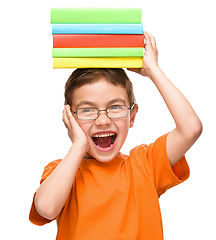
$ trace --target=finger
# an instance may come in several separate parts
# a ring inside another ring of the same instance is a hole
[[[150,33],[145,32],[145,51],[149,50],[148,49],[152,47],[151,40],[149,34]]]
[[[66,111],[65,107],[63,111],[62,119],[67,129],[68,128],[70,127],[70,124]]]
[[[148,32],[144,32],[146,37],[152,41],[155,41],[155,37],[151,34]]]
[[[74,124],[78,123],[77,122],[73,115],[71,111],[71,109],[69,105],[66,105],[65,107],[66,111],[66,115],[68,120],[71,127],[75,125]]]
[[[63,112],[63,120],[66,125],[67,128],[72,126],[71,121],[72,118],[73,120],[72,112],[71,114],[70,106],[69,105],[65,105]]]
[[[150,39],[153,47],[156,48],[156,42],[155,37],[150,34]]]
[[[154,37],[154,36],[147,32],[144,32],[146,41],[146,47],[153,46],[155,49],[156,47],[156,41]]]
[[[127,70],[137,73],[140,73],[141,69],[139,68],[127,68]]]

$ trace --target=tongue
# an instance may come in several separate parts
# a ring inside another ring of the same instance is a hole
[[[111,145],[112,141],[112,137],[108,136],[110,137],[101,137],[95,138],[95,141],[96,145],[97,145],[102,148],[107,148]]]

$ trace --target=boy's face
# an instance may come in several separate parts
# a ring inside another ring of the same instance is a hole
[[[94,158],[101,162],[106,162],[110,161],[115,158],[118,154],[127,136],[129,128],[133,126],[133,123],[138,109],[136,105],[135,110],[128,111],[128,116],[121,118],[116,119],[112,119],[108,118],[105,111],[100,112],[99,116],[96,120],[86,121],[80,120],[76,118],[77,121],[87,137],[89,142],[89,151],[87,154],[87,158]],[[81,87],[77,88],[74,92],[72,96],[72,110],[76,112],[78,108],[96,108],[100,110],[105,110],[109,107],[116,105],[126,105],[130,107],[128,96],[126,90],[120,86],[116,86],[112,84],[102,78],[92,84],[87,84]]]

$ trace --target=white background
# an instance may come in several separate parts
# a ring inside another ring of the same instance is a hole
[[[129,2],[112,0],[106,1],[85,0],[73,1],[63,0],[29,1],[23,0],[17,1],[2,1],[0,8],[0,19],[1,23],[0,32],[1,61],[0,78],[0,104],[1,115],[0,119],[1,157],[0,177],[1,182],[0,199],[1,227],[0,238],[5,240],[12,239],[39,239],[54,240],[56,235],[56,222],[40,227],[35,226],[28,221],[28,217],[33,195],[38,186],[44,166],[53,160],[64,157],[70,145],[66,130],[61,120],[62,116],[64,85],[72,70],[53,70],[51,57],[52,41],[50,18],[50,7],[141,7],[143,11],[143,17],[144,29],[155,36],[159,52],[159,65],[167,75],[189,100],[202,121],[204,128],[202,136],[186,155],[191,171],[191,175],[188,181],[170,190],[161,197],[160,201],[164,225],[165,240],[216,239],[215,224],[215,165],[215,133],[216,115],[215,111],[216,95],[215,91],[216,77],[215,71],[216,37],[215,1],[211,0],[183,0],[179,1],[167,0],[146,0],[141,1],[134,0]],[[130,130],[129,137],[121,151],[126,154],[129,149],[141,143],[150,143],[158,137],[174,128],[174,122],[157,90],[150,80],[129,72],[128,76],[132,79],[139,108],[135,126]]]

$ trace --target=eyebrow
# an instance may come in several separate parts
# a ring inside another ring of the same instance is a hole
[[[126,100],[121,98],[115,98],[117,99],[113,99],[107,103],[107,105],[111,105],[118,102],[122,103],[123,105],[127,105]],[[76,105],[76,109],[77,109],[81,106],[83,105],[87,105],[92,106],[92,107],[96,105],[94,102],[88,101],[82,101]]]

